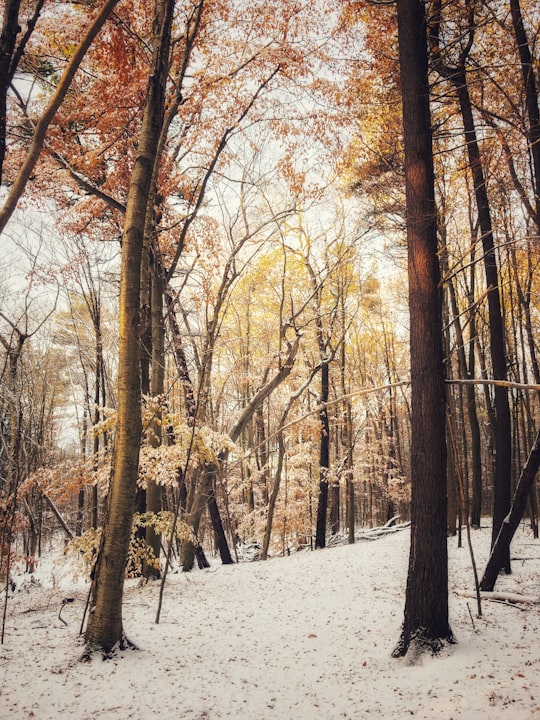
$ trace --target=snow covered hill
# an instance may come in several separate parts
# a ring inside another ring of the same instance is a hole
[[[406,717],[453,720],[526,720],[540,717],[540,604],[483,602],[483,618],[477,618],[468,548],[457,549],[455,540],[450,538],[451,623],[458,642],[440,656],[423,658],[419,664],[390,658],[399,634],[403,610],[409,539],[408,529],[372,541],[233,566],[213,565],[209,570],[169,575],[160,624],[155,624],[159,584],[142,587],[131,581],[126,588],[124,622],[126,632],[140,650],[122,652],[109,661],[78,662],[83,649],[78,633],[88,586],[72,579],[65,560],[43,562],[33,583],[26,575],[9,601],[5,643],[0,648],[0,718],[51,720],[113,720],[222,720],[351,720],[401,720]],[[512,545],[514,575],[501,578],[496,589],[540,599],[540,543],[523,527]],[[480,573],[487,558],[490,530],[473,531],[473,541]],[[68,596],[75,601],[61,605]]]

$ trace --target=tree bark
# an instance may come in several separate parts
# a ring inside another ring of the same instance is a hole
[[[220,557],[223,564],[234,564],[230,551],[224,527],[221,518],[215,492],[215,487],[219,466],[216,464],[206,464],[204,470],[204,474],[209,476],[208,485],[208,491],[206,500],[211,521]]]
[[[475,387],[471,384],[465,386],[465,402],[469,424],[470,434],[470,449],[472,480],[472,494],[470,510],[470,522],[473,527],[480,527],[482,499],[482,473],[481,450],[481,436],[477,410]],[[461,377],[469,379],[474,378],[475,359],[474,354],[474,338],[476,334],[476,310],[473,293],[467,292],[469,302],[468,321],[470,336],[469,362],[467,362],[466,347],[466,341],[463,333],[456,289],[452,277],[447,282],[451,313],[450,320],[454,327],[457,339],[456,350],[459,373]],[[446,253],[442,253],[441,258],[443,273],[448,272]],[[463,508],[463,512],[468,512],[468,503],[469,499],[468,492],[466,497],[467,507]],[[474,278],[474,267],[472,273]]]
[[[192,479],[190,493],[186,501],[188,512],[185,520],[192,525],[195,535],[197,534],[205,504],[206,503],[220,554],[223,564],[232,564],[233,562],[222,521],[215,493],[215,480],[219,471],[219,465],[208,463],[196,471],[199,479]],[[167,314],[173,337],[173,343],[178,370],[182,383],[189,426],[194,426],[197,414],[197,404],[179,329],[174,310],[174,303],[171,295],[166,293]],[[190,571],[193,567],[197,552],[203,549],[186,539],[182,544],[181,560],[184,571]]]
[[[155,0],[153,72],[150,77],[137,154],[130,182],[122,242],[119,324],[120,329],[117,424],[114,465],[107,504],[107,514],[92,584],[92,610],[89,616],[85,639],[89,649],[100,649],[108,655],[117,646],[126,644],[122,621],[122,599],[124,579],[132,527],[141,435],[140,354],[139,324],[141,271],[147,201],[151,186],[154,161],[163,121],[166,83],[174,0]]]
[[[419,0],[397,0],[398,33],[403,113],[407,223],[411,366],[412,426],[411,451],[411,543],[402,634],[392,655],[405,656],[412,644],[418,652],[427,649],[437,653],[444,641],[452,642],[453,638],[448,619],[448,571],[446,529],[446,459],[445,416],[446,410],[444,377],[440,272],[437,254],[437,231],[429,92],[426,24],[423,1]]]

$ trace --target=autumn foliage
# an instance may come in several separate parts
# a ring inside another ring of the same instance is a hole
[[[409,519],[411,443],[403,137],[395,6],[356,0],[275,0],[179,0],[175,3],[162,126],[156,150],[144,231],[139,317],[133,324],[139,342],[142,426],[131,572],[144,572],[145,563],[164,564],[144,553],[150,525],[178,563],[191,543],[193,551],[220,552],[219,521],[234,560],[249,546],[259,554],[267,537],[270,556],[313,546],[320,478],[320,446],[328,433],[328,523],[340,538],[396,516]],[[1,238],[14,249],[0,275],[1,347],[0,446],[3,578],[14,561],[37,556],[41,531],[76,536],[75,549],[90,561],[98,547],[116,450],[118,395],[118,311],[119,261],[132,170],[137,156],[151,70],[154,3],[143,0],[120,0],[90,46],[46,132],[43,146],[15,212]],[[448,477],[449,533],[491,511],[494,430],[497,419],[493,388],[465,390],[458,380],[491,380],[489,285],[482,270],[482,241],[464,130],[451,70],[465,63],[493,227],[505,333],[504,362],[511,382],[512,478],[516,478],[535,437],[538,397],[526,387],[538,383],[538,179],[534,159],[538,131],[523,82],[523,68],[509,3],[426,2],[430,33],[429,66],[445,352],[449,412],[457,429]],[[12,56],[13,82],[4,89],[7,104],[1,202],[5,199],[27,157],[35,129],[83,35],[103,6],[99,3],[46,2],[23,2]],[[532,54],[530,73],[538,82],[537,10],[533,2],[519,3]],[[327,432],[321,421],[321,367],[328,363]],[[159,508],[147,512],[148,494],[155,492]],[[20,263],[24,269],[16,284],[9,271]],[[534,526],[537,512],[533,492],[528,512]],[[466,507],[460,505],[458,478],[465,488]]]

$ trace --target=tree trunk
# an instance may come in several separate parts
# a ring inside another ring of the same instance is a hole
[[[89,649],[99,649],[108,654],[118,645],[123,646],[126,642],[122,621],[122,600],[124,577],[129,548],[135,500],[141,433],[140,356],[139,320],[141,267],[147,202],[150,190],[155,156],[163,119],[170,40],[174,4],[173,0],[155,0],[153,73],[150,77],[137,154],[131,178],[123,230],[119,317],[120,328],[117,423],[114,464],[107,504],[107,514],[92,584],[92,603],[85,638]]]
[[[217,464],[207,464],[204,469],[204,473],[209,475],[207,502],[208,509],[220,557],[223,564],[234,564],[230,551],[218,506],[215,491],[215,485],[219,467]]]
[[[482,450],[480,426],[478,418],[475,386],[467,386],[466,395],[467,411],[471,434],[470,445],[471,449],[472,485],[470,516],[471,527],[479,528],[481,523],[482,502],[483,498],[482,471]],[[468,319],[469,334],[468,349],[467,377],[475,378],[475,349],[477,333],[476,310],[474,297],[475,279],[475,250],[473,245],[471,249],[471,262],[470,281],[468,285],[467,298],[469,310]]]
[[[533,182],[535,197],[534,209],[535,213],[535,222],[540,232],[540,112],[538,98],[538,90],[535,75],[534,61],[532,57],[528,40],[523,21],[519,0],[510,0],[510,7],[513,25],[519,52],[527,112],[529,122],[528,137],[528,142],[531,154],[533,169]]]
[[[477,140],[474,120],[465,71],[463,70],[451,77],[456,88],[463,120],[470,166],[475,191],[484,255],[484,264],[488,294],[490,348],[493,376],[495,380],[507,380],[505,346],[505,337],[502,314],[498,272],[490,210],[480,151]],[[507,388],[496,385],[494,391],[495,427],[495,462],[492,543],[496,539],[501,525],[508,512],[511,495],[511,422]],[[511,572],[509,548],[507,555],[502,558],[504,572]]]
[[[489,559],[479,588],[484,591],[493,591],[502,564],[501,560],[509,553],[510,544],[517,528],[523,516],[540,464],[540,431],[539,431],[525,465],[521,473],[513,498],[510,511],[501,526],[497,537],[493,545]]]
[[[94,406],[93,425],[95,426],[99,423],[102,411],[101,407],[106,407],[105,375],[103,351],[103,339],[101,323],[101,302],[99,294],[93,293],[90,297],[95,335],[95,356],[96,368],[95,373]],[[91,528],[98,529],[99,502],[99,497],[97,484],[94,484],[91,489]],[[94,432],[93,443],[94,469],[97,471],[99,460],[100,435]],[[106,434],[101,439],[102,448],[105,448],[107,441]]]
[[[266,431],[263,412],[263,405],[261,404],[257,409],[255,416],[256,442],[256,447],[255,452],[257,460],[257,467],[259,480],[258,483],[261,491],[263,504],[267,505],[269,501],[268,478],[268,442],[266,436]]]
[[[7,0],[4,7],[2,27],[0,38],[0,185],[2,180],[2,172],[6,149],[7,109],[7,94],[12,77],[10,77],[10,67],[16,43],[17,36],[20,31],[19,22],[19,18],[20,0]]]
[[[474,385],[466,385],[464,390],[466,406],[470,432],[470,451],[472,475],[472,496],[470,512],[471,523],[472,527],[480,527],[482,498],[481,432],[478,418],[475,389]],[[456,335],[456,350],[459,373],[461,377],[470,379],[474,378],[475,359],[474,354],[474,337],[476,333],[476,309],[473,297],[468,293],[469,302],[468,323],[470,327],[471,347],[469,354],[469,363],[467,363],[466,344],[462,328],[456,290],[452,277],[447,282],[452,317],[451,322],[453,323]],[[443,272],[447,272],[445,254],[443,254],[444,260]],[[463,512],[468,512],[468,507],[464,507]],[[467,492],[466,499],[467,504],[469,499]],[[471,271],[474,275],[474,266]]]
[[[151,317],[152,355],[150,389],[151,396],[155,398],[163,395],[164,391],[165,365],[165,354],[163,308],[164,287],[160,267],[154,261],[151,284]],[[148,481],[146,491],[146,512],[156,514],[162,510],[162,496],[161,487],[152,481]],[[159,561],[161,545],[160,535],[155,532],[154,527],[147,525],[145,535],[146,543],[155,558]],[[162,424],[159,417],[153,424],[151,443],[154,447],[159,447],[163,441],[162,434]],[[160,573],[159,567],[145,563],[143,573],[145,577],[160,578]]]
[[[274,476],[273,486],[269,498],[267,508],[267,515],[261,555],[261,560],[267,560],[269,548],[271,540],[273,520],[280,487],[285,454],[285,444],[282,430],[280,429],[277,436],[278,448],[278,455],[277,464]]]
[[[328,480],[330,453],[329,425],[327,404],[329,395],[329,364],[328,360],[324,360],[321,365],[321,387],[320,402],[321,408],[319,412],[320,424],[320,441],[319,464],[319,490],[317,512],[315,548],[324,548],[326,544],[326,523],[328,504],[328,489],[329,485]]]
[[[209,514],[223,564],[229,564],[233,563],[215,494],[214,482],[219,468],[213,464],[207,464],[200,472],[199,480],[192,478],[191,488],[186,501],[186,506],[188,510],[186,521],[191,524],[196,535],[198,530],[204,509],[204,501],[208,506]],[[182,383],[188,419],[188,423],[193,426],[196,422],[197,404],[178,325],[171,295],[167,293],[166,297],[167,309],[167,315],[172,333],[174,349],[179,373]],[[191,541],[185,540],[182,544],[181,560],[184,571],[190,571],[193,567],[197,552],[202,552],[202,548],[198,549]]]
[[[346,462],[346,473],[345,471],[347,500],[346,508],[347,516],[348,538],[349,544],[355,544],[355,494],[353,465],[354,461],[353,454],[353,438],[352,415],[351,403],[348,398],[345,402],[345,411],[346,433],[345,432],[347,457]]]
[[[440,287],[440,271],[437,254],[437,233],[429,92],[426,25],[423,2],[419,0],[397,0],[398,33],[403,112],[407,222],[411,365],[412,426],[411,451],[411,542],[403,626],[401,636],[393,653],[395,657],[404,656],[412,645],[419,651],[427,649],[437,653],[444,641],[454,641],[448,619],[448,570],[446,530],[446,481],[445,394],[442,327],[442,301]]]

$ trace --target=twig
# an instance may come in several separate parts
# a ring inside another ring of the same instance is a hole
[[[58,618],[67,628],[67,623],[61,616],[62,611],[66,604],[69,604],[74,602],[74,598],[72,597],[67,597],[62,600],[62,603],[58,614]]]
[[[473,616],[470,608],[470,604],[468,603],[467,602],[467,607],[471,621],[474,633],[475,631],[476,633],[476,629]]]

